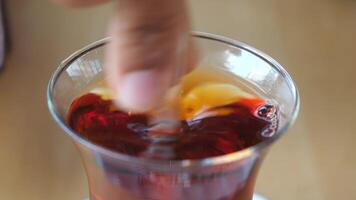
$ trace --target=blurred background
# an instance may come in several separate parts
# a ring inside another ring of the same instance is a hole
[[[219,0],[189,0],[194,30],[204,31],[227,36],[247,43],[269,54],[281,63],[290,73],[300,89],[302,103],[299,119],[286,135],[273,146],[262,167],[257,183],[256,191],[272,200],[315,200],[356,199],[356,165],[355,152],[356,131],[355,110],[356,88],[356,0],[273,0],[265,1]],[[86,179],[78,154],[70,140],[60,129],[48,113],[45,94],[48,79],[61,60],[85,45],[105,36],[107,21],[111,14],[112,4],[88,9],[78,10],[59,7],[46,0],[5,0],[12,47],[0,76],[0,191],[1,199],[18,200],[80,200],[88,195]]]

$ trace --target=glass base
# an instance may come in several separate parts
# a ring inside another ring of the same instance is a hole
[[[269,200],[264,197],[258,194],[254,194],[253,196],[253,200]],[[82,200],[89,200],[89,198],[85,198]]]

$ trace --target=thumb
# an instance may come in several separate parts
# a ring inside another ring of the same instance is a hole
[[[116,93],[118,102],[122,108],[136,112],[142,112],[150,110],[158,106],[166,92],[171,86],[177,82],[182,75],[191,69],[194,64],[193,46],[189,34],[189,25],[184,0],[147,0],[143,1],[121,0],[118,6],[117,12],[110,26],[109,34],[112,39],[107,48],[105,69],[109,85]]]

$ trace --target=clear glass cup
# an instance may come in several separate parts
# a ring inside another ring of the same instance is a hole
[[[200,51],[200,65],[218,67],[258,88],[267,98],[275,100],[278,104],[280,112],[279,126],[276,133],[270,139],[244,150],[221,156],[197,160],[165,161],[149,160],[114,152],[94,144],[74,132],[66,123],[67,111],[72,101],[90,86],[95,85],[97,81],[103,79],[104,46],[109,39],[100,40],[78,51],[62,62],[51,78],[48,87],[48,104],[51,114],[64,131],[71,137],[79,151],[84,164],[89,184],[90,200],[138,200],[142,199],[167,200],[251,200],[253,195],[255,180],[261,163],[271,144],[284,133],[296,118],[299,107],[299,98],[297,89],[291,78],[281,65],[265,54],[245,44],[227,38],[206,33],[195,32],[192,35]]]

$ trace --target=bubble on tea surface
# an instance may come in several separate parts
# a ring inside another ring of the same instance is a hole
[[[272,137],[276,133],[278,126],[278,112],[277,105],[271,101],[270,100],[267,104],[260,106],[257,110],[257,116],[263,119],[270,121],[270,125],[268,127],[261,131],[261,136],[266,137]]]

